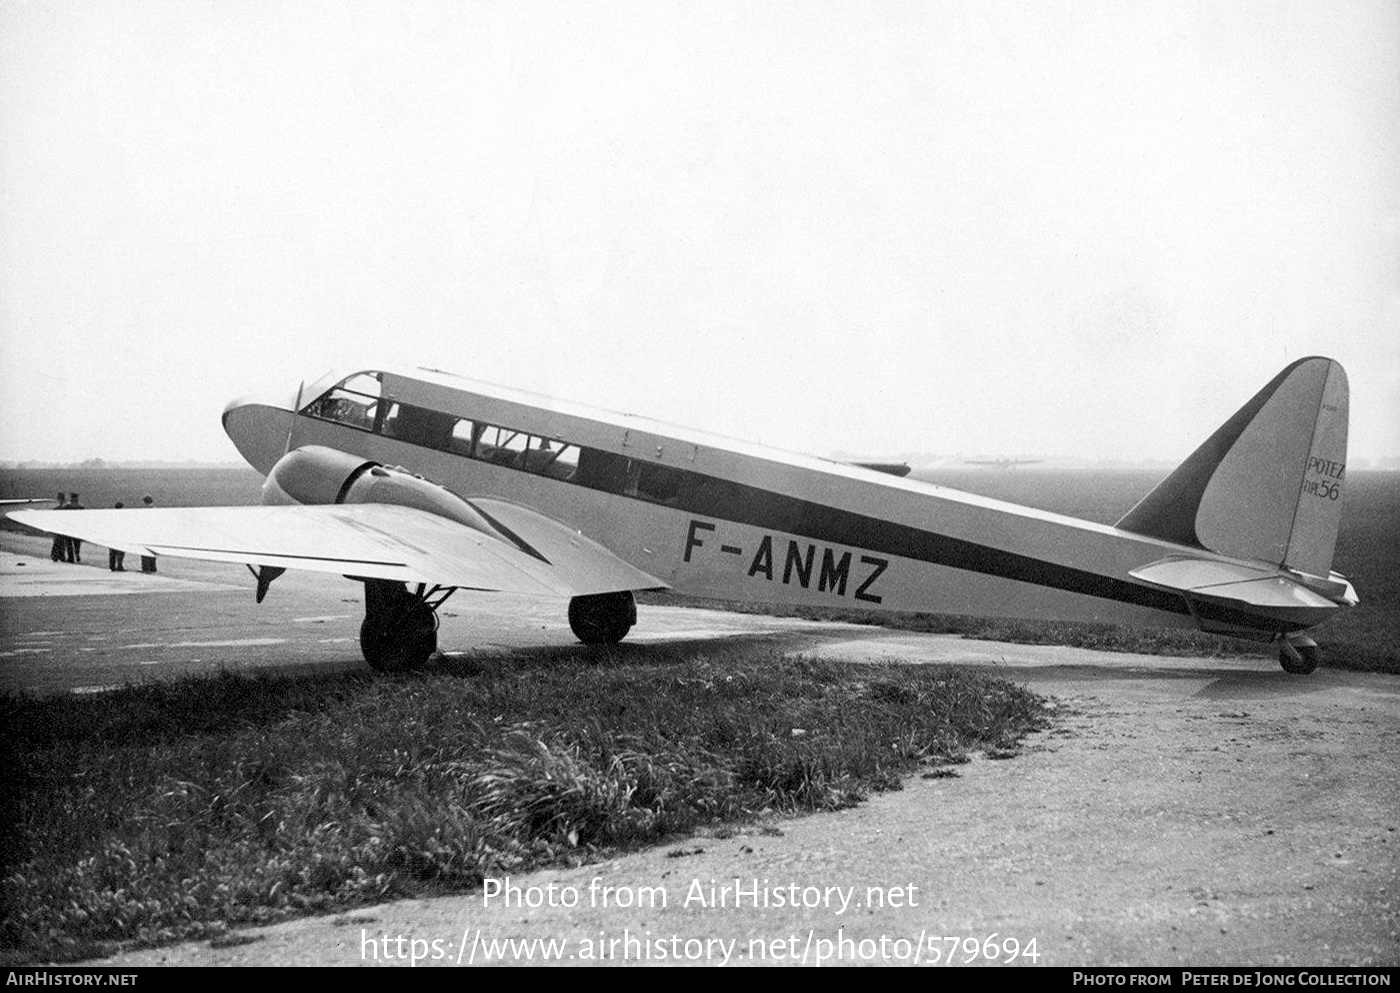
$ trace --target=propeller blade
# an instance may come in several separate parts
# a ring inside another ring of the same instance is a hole
[[[297,415],[302,405],[302,397],[306,380],[302,379],[299,384],[296,401],[290,414],[288,430],[286,442],[284,446],[284,456],[290,449]]]

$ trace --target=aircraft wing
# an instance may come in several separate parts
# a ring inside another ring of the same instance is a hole
[[[362,578],[375,578],[479,590],[570,596],[626,590],[666,588],[667,584],[629,564],[573,529],[524,507],[497,500],[472,501],[495,530],[494,535],[414,507],[382,503],[201,508],[149,508],[65,511],[15,511],[8,517],[43,531],[67,535],[130,553],[309,570]]]

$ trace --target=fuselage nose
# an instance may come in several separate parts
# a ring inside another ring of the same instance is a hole
[[[295,412],[295,399],[290,396],[252,396],[233,400],[227,405],[222,416],[222,423],[225,431],[246,461],[262,474],[267,475],[285,451]]]

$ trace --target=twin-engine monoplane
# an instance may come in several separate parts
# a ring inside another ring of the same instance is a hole
[[[248,462],[266,477],[261,507],[11,512],[23,524],[138,554],[245,563],[254,574],[259,602],[285,569],[305,569],[348,577],[366,588],[361,650],[372,668],[392,671],[422,663],[436,648],[437,609],[455,590],[506,591],[561,598],[576,637],[587,643],[617,642],[636,622],[635,591],[669,589],[702,597],[821,606],[1175,626],[1275,642],[1284,669],[1305,674],[1318,665],[1318,646],[1301,632],[1357,601],[1349,581],[1331,570],[1345,479],[1348,389],[1337,362],[1313,356],[1286,367],[1114,526],[1091,523],[903,478],[886,465],[855,465],[779,451],[424,369],[387,368],[333,373],[286,396],[235,400],[223,413],[224,428]]]

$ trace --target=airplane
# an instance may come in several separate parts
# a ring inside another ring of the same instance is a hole
[[[792,604],[1181,627],[1274,643],[1288,673],[1313,672],[1322,654],[1305,630],[1359,601],[1349,580],[1331,569],[1344,488],[1349,387],[1340,364],[1311,356],[1287,366],[1115,525],[1092,523],[831,460],[795,454],[427,369],[383,366],[332,372],[287,394],[236,399],[223,412],[223,427],[244,458],[265,477],[261,506],[10,512],[22,524],[134,553],[244,563],[255,576],[258,603],[285,569],[298,568],[346,576],[366,587],[361,652],[374,670],[397,671],[423,664],[437,648],[437,610],[455,590],[506,591],[567,598],[570,629],[584,644],[617,643],[637,620],[634,591],[667,590],[704,597]]]
[[[983,466],[988,466],[1001,469],[1008,469],[1016,466],[1041,463],[1041,459],[1022,459],[1000,458],[989,460],[982,460],[974,459],[964,460],[964,464]]]

